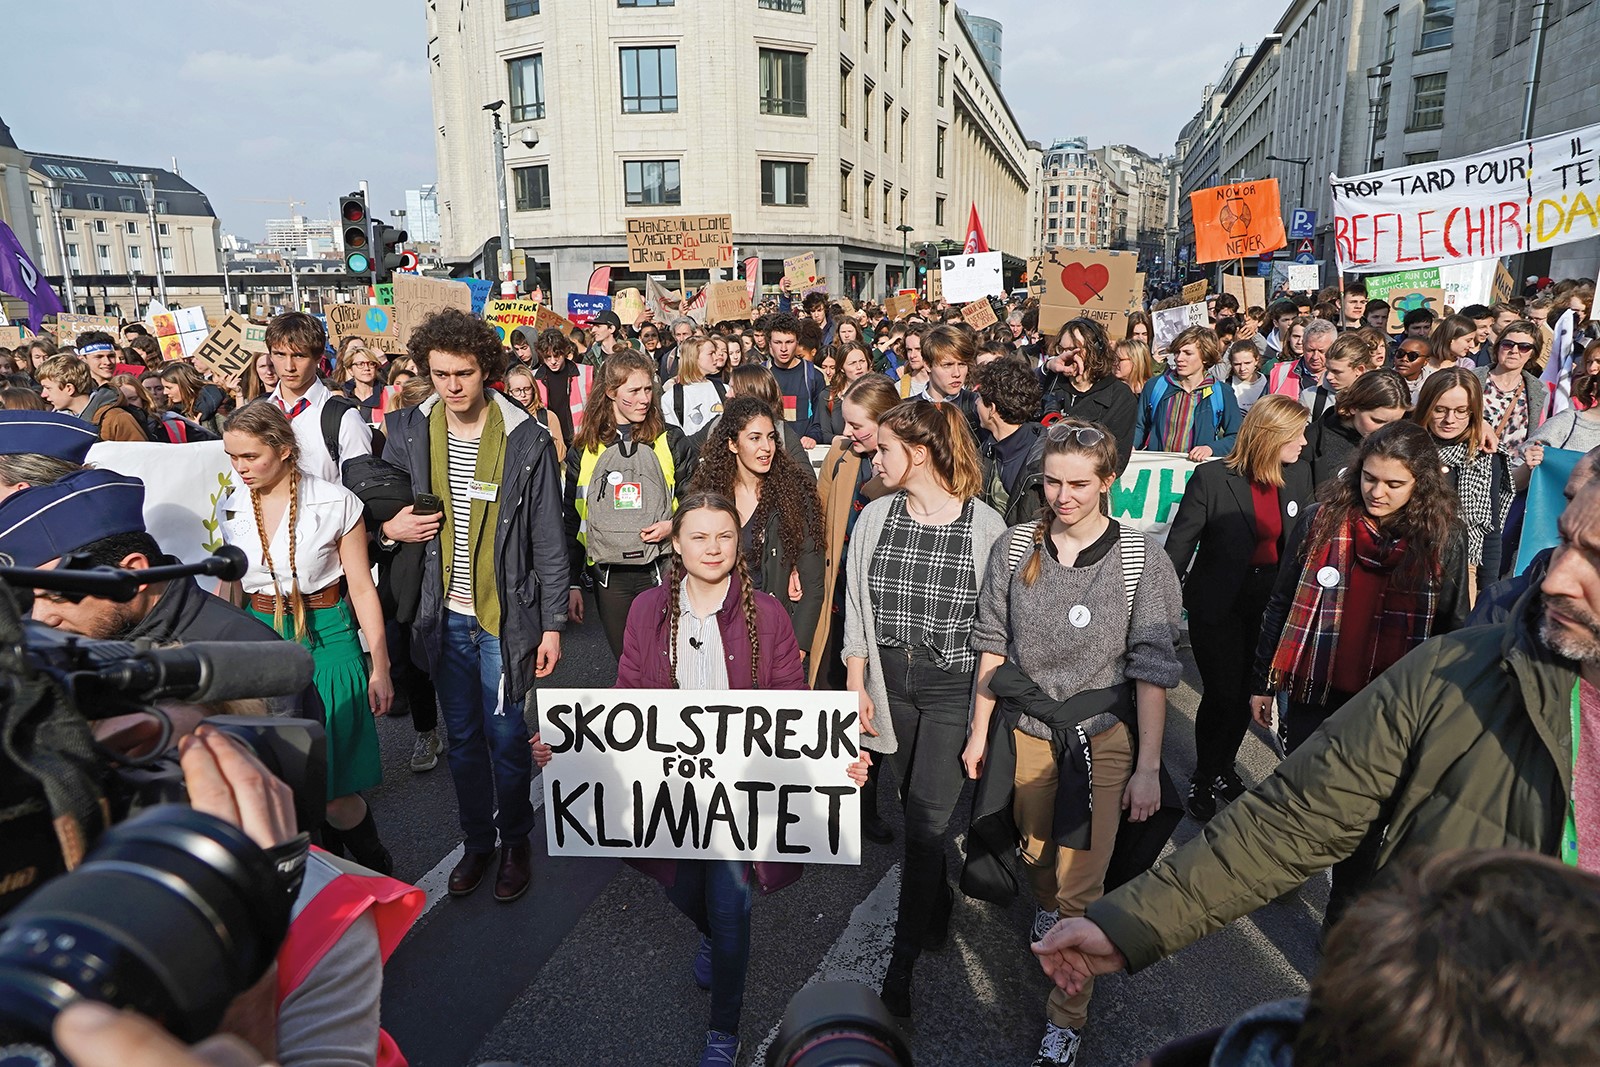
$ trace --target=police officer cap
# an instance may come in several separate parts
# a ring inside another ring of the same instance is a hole
[[[93,425],[75,416],[56,412],[43,412],[23,410],[0,410],[0,453],[24,453],[46,455],[60,460],[83,464],[92,445],[99,440],[99,434]]]
[[[145,489],[142,480],[106,470],[90,469],[72,474],[53,484],[26,488],[0,501],[0,566],[34,568],[110,536],[145,531],[143,512]]]

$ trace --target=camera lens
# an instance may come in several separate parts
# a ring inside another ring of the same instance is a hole
[[[272,962],[286,933],[292,901],[281,889],[271,860],[244,832],[216,818],[180,805],[161,805],[113,829],[80,868],[47,883],[0,920],[0,1047],[32,1041],[48,1048],[54,1015],[79,996],[137,1010],[160,1023],[180,1039],[193,1042],[213,1033],[230,1001],[260,979]]]
[[[910,1067],[912,1060],[909,1049],[879,997],[870,988],[854,982],[827,982],[806,986],[796,993],[787,1007],[775,1039],[767,1054],[767,1067]]]

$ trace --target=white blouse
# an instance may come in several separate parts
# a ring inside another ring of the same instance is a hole
[[[301,473],[296,525],[295,568],[301,593],[313,593],[344,576],[338,549],[339,540],[362,520],[361,500],[343,486]],[[246,593],[274,592],[273,573],[286,594],[294,578],[289,569],[288,507],[269,541],[273,567],[267,570],[248,488],[237,487],[224,503],[223,540],[242,549],[249,559],[249,567],[240,584]]]

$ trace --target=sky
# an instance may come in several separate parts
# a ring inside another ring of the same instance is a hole
[[[148,0],[132,5],[105,0],[73,0],[69,3],[8,3],[4,21],[12,43],[0,68],[0,114],[23,149],[112,159],[131,167],[168,166],[175,155],[183,176],[208,195],[227,232],[252,240],[264,236],[264,221],[296,213],[330,219],[339,196],[367,179],[376,212],[404,208],[404,190],[435,180],[423,0]],[[1125,142],[1152,154],[1169,154],[1179,129],[1198,109],[1200,92],[1241,44],[1253,49],[1284,9],[1274,0],[1215,0],[1203,5],[1164,0],[972,0],[962,6],[1004,25],[1002,89],[1026,136],[1047,145],[1057,137],[1088,136],[1091,146]],[[677,0],[681,2],[729,3],[749,0]]]

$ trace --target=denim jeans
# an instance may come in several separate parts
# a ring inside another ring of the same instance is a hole
[[[750,953],[750,920],[753,868],[748,861],[698,860],[677,860],[674,884],[665,890],[669,899],[712,943],[712,975],[709,1029],[737,1035]]]
[[[460,822],[467,852],[486,853],[495,850],[497,828],[501,846],[521,845],[529,839],[535,820],[530,798],[532,759],[522,700],[504,701],[500,640],[482,629],[475,617],[446,610],[444,647],[435,684],[448,735],[447,757],[457,797]]]
[[[897,749],[891,757],[897,773],[904,810],[906,845],[894,942],[895,954],[915,956],[936,914],[948,904],[951,891],[948,884],[945,834],[965,781],[960,756],[966,742],[974,675],[940,670],[925,651],[882,646],[880,652]]]

